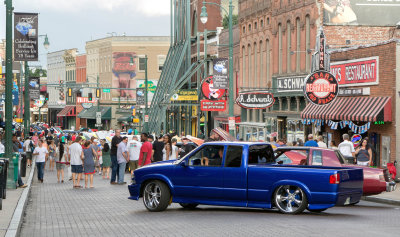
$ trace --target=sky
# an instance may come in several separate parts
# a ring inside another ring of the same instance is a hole
[[[47,34],[50,43],[49,52],[72,48],[78,48],[79,53],[85,53],[85,42],[109,36],[107,33],[114,32],[118,35],[137,36],[169,36],[170,32],[170,0],[13,0],[14,12],[26,12],[39,13],[39,34]],[[0,38],[5,40],[5,5],[0,3]],[[43,46],[44,38],[39,38],[39,56],[40,62],[30,64],[45,64],[45,59],[47,52]]]

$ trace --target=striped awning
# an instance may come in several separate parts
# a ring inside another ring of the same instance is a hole
[[[67,106],[57,114],[57,117],[74,116],[76,116],[76,107],[74,106]]]
[[[379,121],[392,122],[391,103],[391,97],[338,97],[331,103],[327,105],[317,105],[310,103],[308,104],[301,114],[302,119],[310,119],[333,120],[338,120],[359,121],[370,122]]]

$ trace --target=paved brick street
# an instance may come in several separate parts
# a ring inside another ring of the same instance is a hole
[[[384,205],[368,202],[362,202],[358,205],[353,207],[338,207],[330,209],[322,214],[305,213],[297,216],[282,215],[275,210],[267,210],[203,206],[193,211],[183,210],[177,203],[170,206],[165,212],[157,213],[151,213],[146,210],[141,199],[139,202],[128,200],[127,186],[109,185],[108,181],[102,180],[100,176],[96,174],[95,189],[73,190],[71,182],[57,184],[55,173],[46,171],[44,184],[34,181],[30,198],[20,236],[163,236],[275,236],[279,235],[286,236],[344,236],[397,236],[400,232],[400,207]]]

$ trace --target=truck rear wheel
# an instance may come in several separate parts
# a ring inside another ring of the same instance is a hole
[[[188,209],[195,209],[198,205],[199,204],[191,203],[179,203],[183,208]]]
[[[158,212],[163,211],[168,207],[171,196],[169,188],[166,184],[160,181],[156,180],[152,180],[146,184],[143,190],[143,202],[145,206],[149,211],[154,212]]]
[[[308,205],[308,201],[306,196],[303,190],[300,188],[296,186],[290,185],[283,185],[278,187],[274,193],[273,197],[273,201],[276,207],[278,208],[281,213],[288,214],[297,214],[303,212]]]

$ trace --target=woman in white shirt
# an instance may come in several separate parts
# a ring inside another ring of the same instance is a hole
[[[173,160],[178,158],[178,150],[179,150],[177,146],[176,147],[177,141],[177,140],[178,139],[174,138],[171,140],[172,144],[172,153],[170,157],[170,160]]]

